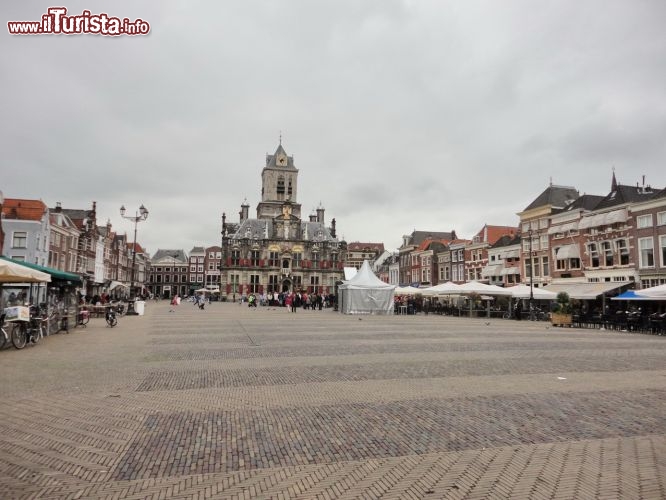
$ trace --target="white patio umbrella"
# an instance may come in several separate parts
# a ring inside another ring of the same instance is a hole
[[[205,288],[201,288],[194,291],[197,293],[208,293],[211,291]]]
[[[664,285],[660,285],[653,287],[634,291],[637,296],[646,297],[652,298],[658,300],[666,300],[666,284],[662,284]]]
[[[449,281],[449,282],[442,283],[429,288],[423,290],[422,294],[426,296],[449,295],[456,295],[459,288],[459,285]]]
[[[458,286],[458,293],[465,295],[469,294],[490,295],[502,295],[507,296],[512,295],[511,290],[493,285],[489,285],[476,281],[471,281]]]
[[[509,289],[513,298],[525,299],[530,297],[530,286],[522,284],[507,288]],[[532,295],[534,299],[541,300],[555,300],[557,297],[557,293],[553,292],[540,288],[532,287]]]

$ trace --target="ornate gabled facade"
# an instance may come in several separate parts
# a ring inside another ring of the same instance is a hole
[[[241,206],[239,224],[228,222],[223,214],[222,236],[221,294],[229,300],[252,293],[257,294],[300,290],[312,293],[333,293],[336,282],[343,279],[343,270],[346,251],[346,243],[337,239],[334,218],[328,228],[325,223],[324,208],[320,206],[306,221],[301,219],[301,205],[297,202],[298,171],[295,167],[293,156],[289,156],[280,144],[273,155],[266,155],[266,162],[261,175],[262,180],[261,199],[256,208],[257,219],[249,219],[249,205],[245,201]]]

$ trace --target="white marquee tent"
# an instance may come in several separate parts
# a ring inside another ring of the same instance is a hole
[[[362,266],[351,280],[344,281],[338,288],[339,292],[340,311],[344,314],[393,314],[394,310],[394,285],[390,285],[380,280],[372,271],[368,261],[364,261]]]

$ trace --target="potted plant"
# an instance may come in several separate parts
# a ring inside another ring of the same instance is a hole
[[[571,326],[572,322],[572,308],[569,296],[566,292],[559,292],[556,298],[556,303],[552,314],[551,315],[551,324],[555,326]]]

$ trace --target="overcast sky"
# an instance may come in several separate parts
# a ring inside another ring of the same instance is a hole
[[[383,242],[393,250],[411,230],[457,231],[459,237],[470,237],[485,224],[518,225],[518,213],[552,182],[593,194],[607,195],[614,166],[620,183],[635,184],[645,174],[649,185],[666,186],[666,4],[663,0],[537,1],[295,0],[173,1],[116,1],[64,2],[71,15],[83,10],[148,21],[152,29],[148,36],[9,36],[6,21],[40,19],[52,2],[1,2],[4,35],[0,35],[0,188],[9,198],[41,198],[52,208],[59,200],[65,208],[86,208],[96,199],[100,225],[109,217],[116,231],[132,234],[133,226],[117,214],[122,203],[132,212],[143,203],[151,214],[139,227],[139,241],[149,250],[219,244],[222,211],[234,222],[246,197],[253,216],[261,193],[261,175],[266,153],[274,153],[282,130],[283,146],[295,159],[304,219],[321,201],[328,222],[335,216],[339,236],[351,241]]]

